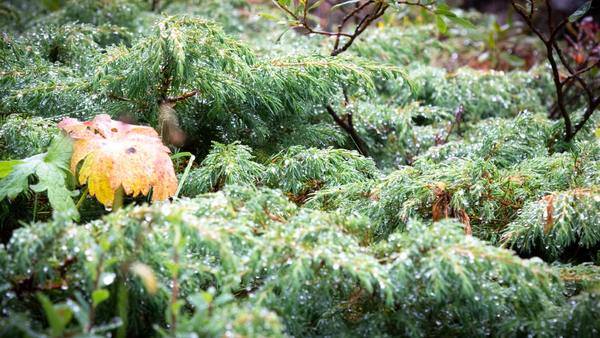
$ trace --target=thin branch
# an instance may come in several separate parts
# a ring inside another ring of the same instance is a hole
[[[574,135],[583,128],[583,127],[595,111],[600,105],[600,96],[599,96],[589,105],[582,119],[575,127],[574,131]]]
[[[516,12],[521,16],[527,25],[532,31],[532,32],[538,36],[540,40],[542,40],[546,45],[547,41],[544,35],[534,26],[530,16],[522,11],[519,6],[515,0],[511,0],[511,3]],[[533,12],[533,4],[532,2],[532,7],[531,12]]]
[[[575,76],[577,76],[581,75],[594,68],[600,65],[600,60],[599,60],[594,63],[591,64],[591,65],[584,68],[580,69],[574,73],[573,73],[562,82],[564,83],[568,82],[572,80],[573,80]]]
[[[368,6],[374,3],[373,1],[368,1],[363,4],[357,7],[346,15],[342,20],[338,26],[337,31],[336,38],[333,49],[335,50],[338,49],[340,41],[340,37],[342,36],[343,30],[344,27],[348,20],[349,20],[359,13]]]
[[[553,81],[555,85],[557,99],[556,106],[564,121],[565,125],[565,137],[566,141],[570,141],[583,127],[593,114],[600,104],[600,97],[594,98],[592,84],[586,82],[581,75],[594,68],[598,62],[578,70],[573,69],[569,63],[557,41],[558,34],[562,31],[568,21],[566,18],[561,20],[558,25],[554,26],[553,22],[553,9],[549,0],[545,0],[547,13],[546,23],[550,35],[546,38],[542,32],[534,26],[532,15],[533,13],[533,3],[531,6],[528,14],[524,13],[520,6],[517,5],[516,0],[511,0],[512,5],[515,10],[523,19],[532,32],[537,35],[544,44],[546,48],[546,56],[551,66]],[[574,125],[566,106],[565,99],[566,94],[571,88],[571,81],[576,81],[586,94],[587,107],[581,120]],[[568,71],[569,75],[565,79],[561,79],[555,54],[557,55],[561,65]]]
[[[371,0],[356,4],[355,8],[349,11],[343,18],[337,27],[337,31],[330,31],[318,30],[310,25],[308,18],[309,7],[309,2],[304,2],[304,6],[301,17],[295,13],[286,6],[275,0],[272,0],[275,6],[284,12],[298,23],[295,27],[300,27],[305,29],[310,33],[326,36],[335,36],[335,41],[330,56],[336,56],[348,50],[358,37],[375,21],[384,15],[389,6],[386,2],[378,0]],[[352,112],[347,112],[344,116],[340,117],[335,111],[331,105],[327,103],[326,108],[328,112],[334,120],[351,138],[362,155],[368,156],[367,145],[358,134],[354,126]],[[419,1],[397,1],[397,4],[401,4],[421,7],[431,12],[431,5],[424,4]],[[352,33],[345,33],[344,29],[346,25],[353,18],[358,20],[358,21]],[[359,19],[361,13],[366,10],[369,6],[372,6],[366,15]],[[347,105],[349,102],[347,94],[344,88],[344,95]],[[347,38],[343,44],[341,37]]]
[[[587,84],[585,82],[572,68],[568,63],[568,62],[564,56],[555,39],[553,42],[553,46],[558,56],[560,61],[570,74],[569,78],[573,78],[579,83],[586,93],[588,102],[590,106],[593,100],[593,95]]]
[[[551,34],[549,39],[546,39],[542,33],[535,27],[529,16],[520,9],[515,0],[511,0],[514,9],[523,19],[528,26],[543,42],[546,48],[547,58],[551,66],[553,79],[555,86],[557,98],[557,105],[565,123],[566,140],[570,140],[573,136],[573,129],[571,119],[565,106],[561,80],[560,79],[560,75],[556,61],[554,58],[553,45],[551,38],[555,38],[555,34]],[[548,18],[549,21],[552,18]],[[552,30],[553,33],[556,31]]]
[[[176,97],[169,97],[165,99],[166,102],[171,103],[182,101],[194,96],[198,94],[199,92],[198,90],[195,90],[188,92]]]
[[[359,152],[364,156],[369,156],[367,149],[366,144],[358,134],[355,129],[353,125],[352,118],[352,114],[350,113],[346,115],[347,121],[345,121],[338,115],[330,104],[326,104],[326,109],[328,112],[339,126],[348,133],[355,144]]]
[[[331,53],[331,56],[335,56],[347,50],[353,43],[358,36],[362,34],[371,23],[383,15],[389,6],[386,4],[378,3],[374,12],[366,15],[359,23],[356,27],[354,32],[349,39],[343,46],[333,50]]]
[[[431,11],[431,9],[430,5],[420,3],[420,1],[413,2],[405,1],[397,1],[397,4],[405,5],[414,6],[420,7],[428,11]]]

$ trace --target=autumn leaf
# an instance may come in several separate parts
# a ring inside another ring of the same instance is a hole
[[[438,221],[442,219],[448,218],[450,211],[450,201],[451,197],[449,193],[445,191],[445,184],[441,182],[433,188],[434,196],[435,194],[435,199],[432,206],[432,215],[433,221]]]
[[[134,125],[112,120],[107,114],[102,114],[87,122],[81,122],[75,119],[67,118],[61,121],[58,126],[67,133],[74,140],[73,153],[70,164],[72,172],[76,173],[79,163],[83,161],[78,173],[79,184],[87,184],[90,195],[95,196],[104,206],[111,207],[115,199],[115,192],[122,187],[126,195],[148,195],[152,187],[152,201],[163,200],[174,195],[177,189],[177,181],[172,162],[169,156],[170,151],[162,142],[157,132],[151,127]]]

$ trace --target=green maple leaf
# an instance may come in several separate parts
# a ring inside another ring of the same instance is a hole
[[[0,201],[6,198],[13,199],[23,192],[30,188],[36,192],[46,192],[51,206],[55,212],[62,213],[73,219],[78,219],[79,215],[72,198],[74,193],[68,186],[68,181],[71,175],[68,166],[72,152],[72,143],[69,138],[60,136],[54,139],[46,153],[39,154],[22,160],[14,161],[0,161]],[[36,175],[38,180],[37,184],[29,186],[29,176]]]

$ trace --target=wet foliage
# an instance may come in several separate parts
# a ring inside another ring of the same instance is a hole
[[[594,337],[600,335],[600,117],[595,113],[572,139],[565,139],[565,121],[553,115],[555,87],[540,43],[518,21],[501,25],[496,17],[449,7],[437,1],[349,1],[331,9],[329,2],[180,0],[164,1],[119,0],[91,1],[9,1],[0,6],[0,238],[0,337],[306,337],[430,337],[434,336],[515,337]],[[363,5],[368,23],[360,34],[351,34],[363,23],[347,21],[343,36],[329,35],[345,17]],[[71,121],[76,132],[87,136],[74,145],[58,126],[60,121]],[[585,101],[569,101],[573,116],[585,116]],[[116,126],[140,131],[119,139]],[[168,168],[169,175],[151,175],[154,168]],[[91,122],[94,118],[109,121],[93,129]],[[323,10],[333,13],[328,24]],[[83,170],[87,179],[76,179]]]

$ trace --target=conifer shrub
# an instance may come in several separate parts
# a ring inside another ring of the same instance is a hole
[[[546,195],[538,201],[531,202],[524,206],[517,219],[508,226],[504,235],[505,240],[518,250],[529,254],[540,251],[550,259],[556,259],[574,246],[589,252],[592,256],[586,258],[593,260],[597,258],[593,256],[597,252],[600,241],[600,235],[598,225],[600,196],[597,185],[589,188],[581,188],[556,192]],[[586,255],[582,252],[577,252],[581,255]]]
[[[386,234],[397,227],[403,227],[409,219],[416,217],[440,219],[451,216],[459,218],[482,238],[499,241],[499,232],[515,219],[526,203],[536,201],[552,191],[570,189],[592,189],[598,184],[598,143],[578,143],[572,153],[556,153],[548,156],[547,143],[551,134],[544,127],[544,123],[534,123],[526,114],[513,120],[508,125],[496,124],[500,127],[484,128],[473,137],[465,137],[465,141],[459,141],[460,146],[454,148],[455,153],[442,160],[432,160],[440,157],[440,150],[433,147],[426,154],[417,158],[413,166],[404,166],[382,178],[336,186],[318,191],[312,198],[309,205],[327,210],[353,210],[370,216],[378,228],[379,234]],[[452,149],[449,142],[440,149]],[[526,128],[530,129],[531,137],[525,136]],[[522,126],[515,129],[513,123]]]
[[[3,159],[18,159],[28,157],[43,152],[49,145],[53,137],[58,134],[58,129],[56,126],[56,121],[39,117],[28,117],[21,115],[9,115],[5,120],[0,127],[0,144],[3,150],[1,155]]]
[[[253,185],[259,182],[262,175],[264,174],[265,166],[253,161],[254,156],[252,155],[251,150],[248,146],[242,145],[238,142],[229,144],[214,143],[212,149],[202,162],[199,168],[193,169],[189,174],[189,179],[184,183],[181,193],[185,196],[194,197],[200,194],[208,192],[221,190],[226,185],[232,184],[241,185]]]
[[[45,22],[54,22],[61,24],[76,22],[80,22],[86,24],[90,24],[94,26],[113,25],[133,28],[136,17],[143,13],[141,11],[144,5],[142,1],[110,0],[99,2],[91,0],[71,1],[64,1],[64,5],[59,8],[49,8],[57,10],[43,19],[49,20]]]
[[[565,121],[552,115],[555,90],[547,64],[535,53],[520,60],[514,39],[535,49],[530,36],[510,35],[522,29],[497,25],[494,18],[450,8],[436,1],[346,1],[331,9],[328,2],[280,1],[275,2],[209,1],[70,0],[66,1],[13,1],[0,5],[0,242],[0,336],[220,337],[360,336],[596,337],[600,331],[599,117],[587,114],[581,96],[569,103],[572,118],[586,122],[571,139],[565,138]],[[157,151],[170,176],[153,177]],[[60,120],[77,144],[73,160],[69,141],[56,126]],[[141,135],[118,134],[120,127],[136,129]],[[98,193],[111,199],[97,202]],[[85,178],[76,183],[85,166]]]
[[[302,202],[312,193],[322,188],[332,187],[344,184],[372,179],[378,175],[378,170],[372,160],[362,157],[356,152],[339,149],[322,149],[295,147],[291,147],[284,151],[274,156],[265,171],[264,180],[267,185],[278,188],[289,194],[292,200]]]
[[[416,92],[413,96],[406,88],[390,88],[390,95],[400,103],[409,103],[415,99],[424,103],[447,108],[453,110],[460,106],[464,107],[464,120],[477,122],[482,119],[490,117],[515,117],[520,111],[527,110],[540,113],[546,111],[548,103],[546,97],[552,91],[550,79],[543,70],[531,70],[527,72],[515,71],[509,73],[492,71],[483,71],[466,68],[461,68],[454,72],[448,72],[441,68],[417,64],[410,68],[408,76],[415,84]]]
[[[447,129],[456,119],[452,110],[438,106],[411,104],[393,109],[387,105],[379,103],[365,102],[356,107],[356,128],[364,137],[373,158],[377,161],[379,166],[385,168],[392,168],[397,165],[413,162],[414,158],[451,135]]]
[[[2,304],[10,318],[27,312],[31,319],[44,317],[39,307],[23,306],[37,303],[36,292],[51,294],[54,301],[65,300],[65,311],[82,311],[65,327],[76,330],[92,319],[99,330],[124,311],[129,313],[126,326],[129,336],[152,332],[145,323],[170,323],[179,333],[192,332],[203,335],[252,332],[258,335],[277,335],[284,326],[290,335],[353,333],[417,335],[468,332],[476,335],[512,333],[515,329],[530,333],[542,328],[534,326],[553,308],[564,303],[558,276],[540,261],[521,260],[509,251],[493,247],[463,235],[462,224],[451,221],[431,223],[410,222],[405,232],[396,232],[383,241],[374,242],[365,218],[298,208],[279,191],[230,186],[223,191],[169,204],[129,208],[83,226],[61,222],[39,223],[19,229],[0,253],[3,274],[2,282],[11,287]],[[96,305],[90,302],[101,292],[108,293],[107,298]],[[3,323],[5,328],[24,329],[9,319]],[[71,301],[68,297],[75,290],[81,294]],[[128,295],[127,305],[122,304],[123,292]],[[96,309],[90,318],[90,306]]]

